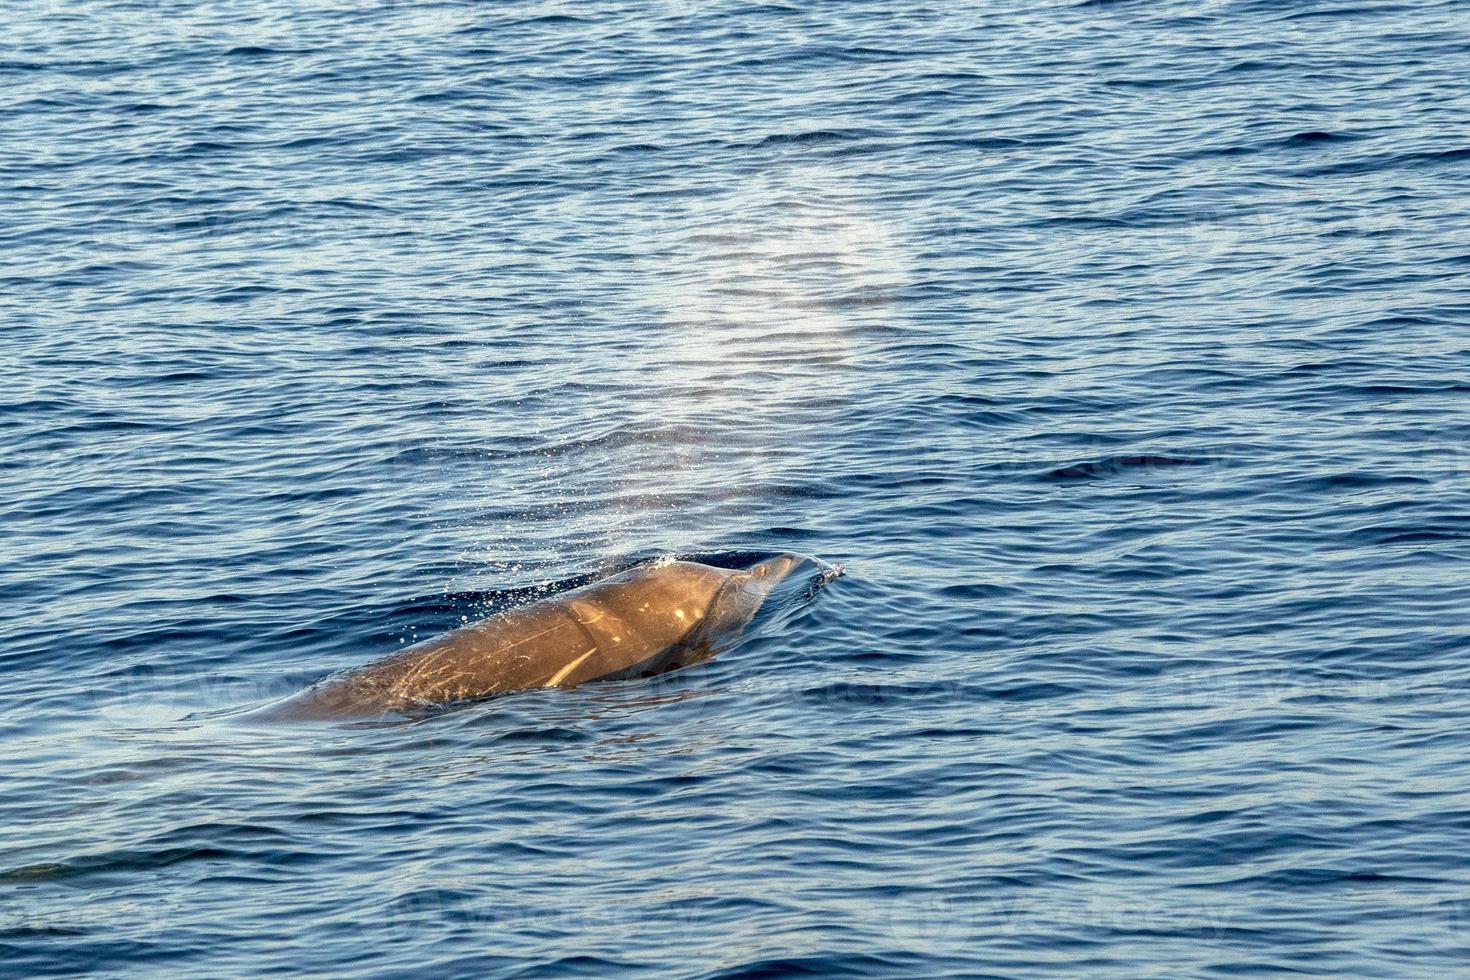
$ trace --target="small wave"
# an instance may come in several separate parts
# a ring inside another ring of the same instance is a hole
[[[1386,525],[1362,528],[1353,533],[1353,537],[1379,544],[1426,544],[1440,542],[1452,542],[1470,539],[1470,530],[1436,527],[1410,527]]]
[[[753,149],[761,149],[791,145],[804,146],[838,142],[846,142],[875,136],[873,132],[865,130],[851,130],[822,129],[817,130],[772,134],[747,145]]]
[[[1131,473],[1147,472],[1152,470],[1182,467],[1203,466],[1211,464],[1209,459],[1163,455],[1142,454],[1107,456],[1099,459],[1070,464],[1044,473],[1044,479],[1055,481],[1098,479]]]
[[[782,956],[766,957],[701,974],[702,980],[752,980],[783,977],[827,977],[831,976],[874,977],[901,975],[917,975],[933,969],[933,961],[910,952],[893,951],[887,954],[817,953],[801,956]]]
[[[45,881],[59,881],[90,874],[154,870],[189,861],[216,859],[223,860],[232,859],[240,856],[236,850],[209,846],[164,848],[153,850],[121,849],[64,862],[27,865],[0,874],[0,884]]]
[[[1448,149],[1425,150],[1403,153],[1369,155],[1294,171],[1298,176],[1344,176],[1407,169],[1411,170],[1428,169],[1447,164],[1458,163],[1470,158],[1470,147],[1456,147]]]
[[[1307,131],[1292,135],[1281,141],[1280,145],[1284,147],[1311,147],[1337,143],[1354,142],[1361,138],[1350,134],[1334,133],[1323,131]]]

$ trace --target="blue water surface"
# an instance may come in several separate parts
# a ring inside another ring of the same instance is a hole
[[[423,2],[415,0],[54,0],[6,5],[0,40],[0,973],[202,976],[1455,976],[1470,966],[1470,9],[1460,0],[1118,0]],[[486,613],[537,588],[663,554],[740,555],[786,550],[847,564],[848,574],[787,622],[707,664],[650,681],[518,694],[396,725],[306,728],[244,723],[235,712]]]

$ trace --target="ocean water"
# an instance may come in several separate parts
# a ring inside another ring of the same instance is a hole
[[[5,6],[0,43],[0,772],[0,974],[141,976],[1464,976],[1470,957],[1470,13],[1461,1],[1243,0],[750,3],[716,0],[509,3],[55,0]],[[514,695],[389,725],[299,727],[242,722],[239,711],[541,591],[664,554],[731,562],[784,549],[844,564],[848,574],[785,621],[702,666],[650,680]]]

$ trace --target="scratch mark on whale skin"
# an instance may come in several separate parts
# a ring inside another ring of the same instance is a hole
[[[597,652],[597,647],[594,646],[559,670],[544,686],[548,687],[555,687],[571,673],[575,668],[579,666],[591,656]]]

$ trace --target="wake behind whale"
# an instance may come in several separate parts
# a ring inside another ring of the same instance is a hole
[[[572,687],[588,682],[653,676],[706,660],[735,642],[780,586],[806,587],[796,599],[807,600],[842,570],[810,558],[787,552],[738,570],[691,561],[664,561],[641,564],[599,581],[506,611],[325,680],[299,694],[257,712],[254,717],[273,720],[362,720],[413,713],[433,706],[533,688]]]

